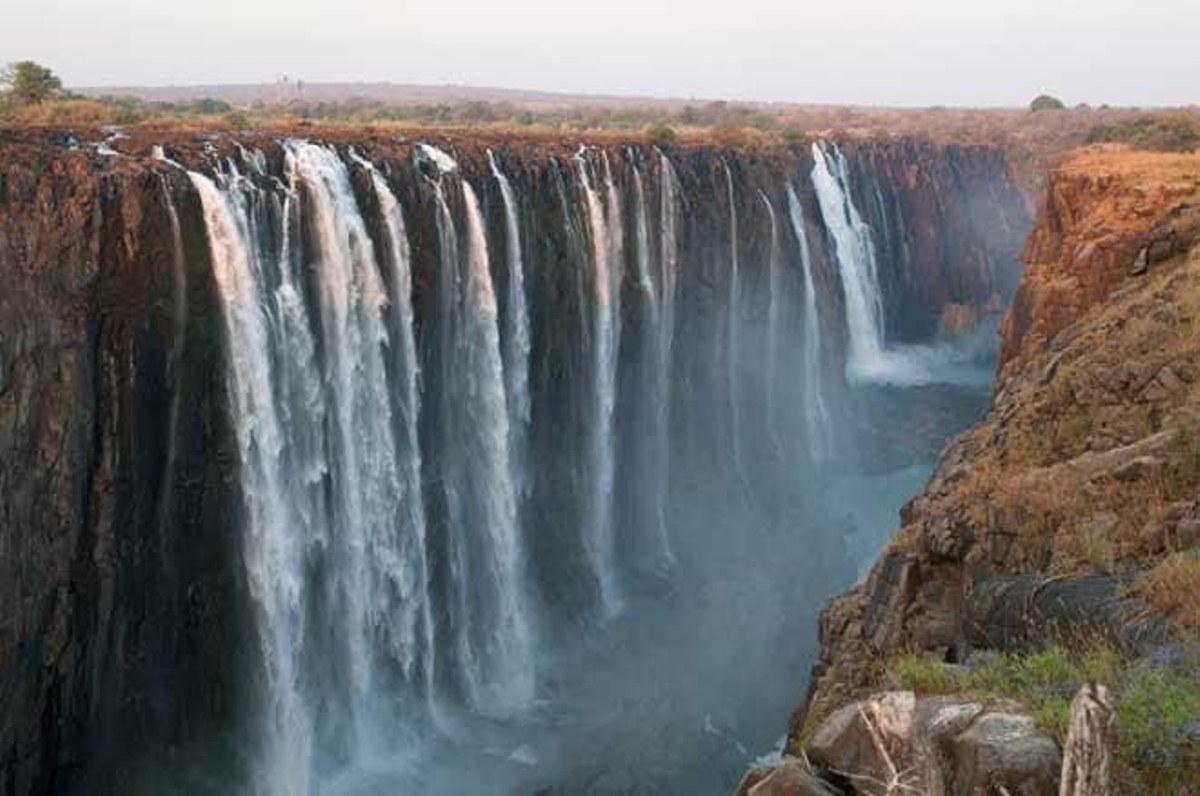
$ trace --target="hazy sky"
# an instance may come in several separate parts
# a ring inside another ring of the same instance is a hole
[[[0,62],[29,58],[52,65],[69,85],[172,84],[269,82],[282,73],[308,80],[456,84],[639,95],[874,104],[1017,105],[1046,90],[1069,102],[1151,105],[1200,103],[1200,0],[627,0],[470,0],[194,0],[185,3],[156,0],[32,0],[8,3],[0,16]]]

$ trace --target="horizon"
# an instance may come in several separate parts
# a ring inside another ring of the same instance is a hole
[[[20,6],[9,12],[0,42],[6,60],[32,59],[53,68],[70,87],[102,88],[269,85],[286,73],[313,84],[389,84],[405,86],[464,87],[602,97],[894,108],[1019,108],[1044,92],[1067,103],[1151,108],[1193,106],[1200,98],[1191,77],[1200,72],[1200,52],[1192,44],[1200,33],[1200,13],[1187,0],[1151,0],[1134,9],[1116,0],[1080,1],[1013,0],[1002,11],[961,7],[949,0],[921,0],[898,9],[884,0],[863,0],[854,19],[821,4],[747,0],[734,18],[716,0],[698,0],[684,13],[673,12],[664,1],[613,0],[602,10],[562,9],[551,0],[517,0],[500,8],[460,2],[429,7],[407,1],[386,5],[378,0],[348,0],[332,10],[313,0],[245,6],[229,0],[215,0],[182,19],[150,0],[132,0],[116,10],[74,0],[49,0],[35,7]]]

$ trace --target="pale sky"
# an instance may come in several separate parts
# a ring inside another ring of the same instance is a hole
[[[68,85],[143,85],[270,82],[283,73],[311,82],[354,81],[467,85],[629,95],[892,105],[1022,105],[1044,90],[1071,104],[1172,105],[1200,103],[1200,0],[637,0],[425,0],[193,0],[184,3],[155,0],[13,0],[0,14],[0,62],[32,58],[53,67]]]

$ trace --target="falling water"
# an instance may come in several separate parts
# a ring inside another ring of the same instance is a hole
[[[781,247],[781,238],[774,208],[767,194],[761,190],[757,193],[768,211],[770,230],[770,243],[768,285],[768,306],[766,340],[767,344],[766,357],[766,397],[767,421],[772,442],[777,452],[781,451],[781,443],[778,430],[777,385],[778,354],[781,317],[781,289],[780,274],[782,254]]]
[[[666,519],[668,439],[665,424],[669,411],[670,389],[669,359],[663,357],[664,336],[670,332],[666,329],[668,293],[656,289],[649,229],[649,209],[647,205],[642,167],[631,153],[637,279],[647,316],[640,325],[641,339],[637,349],[642,356],[640,377],[644,386],[644,400],[638,402],[639,424],[634,443],[639,454],[636,487],[643,526],[655,531],[652,539],[655,546],[653,564],[664,569],[673,565],[673,556],[666,526]]]
[[[632,169],[634,196],[634,212],[636,244],[636,260],[638,284],[652,312],[657,316],[657,301],[653,275],[651,271],[649,243],[649,228],[643,180],[641,169],[633,160]]]
[[[846,162],[837,146],[814,143],[812,149],[814,160],[812,180],[826,227],[833,238],[845,297],[849,344],[849,356],[846,365],[846,376],[853,381],[869,380],[886,374],[888,367],[884,352],[883,333],[883,307],[878,282],[875,252],[870,229],[862,220],[850,197]]]
[[[654,450],[658,452],[658,461],[653,469],[658,480],[657,529],[664,558],[669,565],[675,562],[667,516],[670,485],[670,436],[676,291],[678,268],[678,243],[677,236],[679,201],[675,170],[666,154],[660,152],[660,197],[659,308],[657,320],[657,379],[653,400],[658,412]]]
[[[171,227],[172,248],[173,301],[172,314],[173,320],[172,345],[167,364],[167,374],[172,384],[172,395],[168,421],[166,462],[164,468],[164,484],[157,510],[159,530],[165,535],[167,528],[167,514],[173,501],[175,468],[177,454],[176,441],[183,390],[181,386],[181,366],[188,314],[186,265],[179,217],[167,179],[160,174],[159,182]],[[167,556],[167,546],[163,538],[159,550],[165,562]]]
[[[741,346],[740,341],[741,319],[741,284],[738,239],[739,231],[732,173],[727,161],[722,160],[726,183],[730,230],[730,263],[727,340],[728,354],[728,387],[731,424],[731,442],[734,470],[742,486],[746,487],[747,481],[743,465],[741,430]]]
[[[442,263],[443,336],[446,357],[443,375],[454,384],[443,386],[445,486],[450,533],[447,539],[452,593],[447,608],[463,688],[469,705],[484,715],[508,716],[531,703],[535,686],[534,642],[524,581],[524,562],[518,525],[516,494],[510,470],[508,410],[500,348],[497,303],[492,281],[483,218],[476,195],[468,181],[460,181],[466,225],[466,253],[460,257],[456,229],[440,177],[434,184]],[[457,170],[451,156],[426,146],[442,172]]]
[[[589,445],[591,474],[584,534],[584,545],[597,581],[601,614],[611,617],[621,611],[622,601],[617,581],[612,521],[612,507],[614,476],[612,429],[615,398],[617,356],[619,341],[620,231],[612,229],[622,223],[610,169],[605,159],[605,184],[607,208],[594,184],[586,158],[582,149],[576,156],[586,207],[592,246],[592,271],[594,296],[593,355],[594,390]]]
[[[821,346],[821,325],[809,247],[800,202],[792,185],[788,182],[786,189],[789,217],[799,250],[804,291],[803,345],[802,354],[802,404],[808,441],[813,460],[819,462],[824,460],[829,451],[829,418],[822,387]]]
[[[524,273],[517,200],[510,182],[499,167],[494,155],[489,149],[488,158],[492,172],[500,187],[505,209],[506,227],[506,250],[508,270],[504,342],[505,382],[509,408],[510,446],[514,461],[514,477],[519,495],[524,494],[530,485],[526,482],[524,460],[526,440],[531,419],[531,407],[528,383],[529,358],[531,345],[529,323],[524,284]]]
[[[382,175],[367,161],[355,158],[370,174],[384,224],[391,277],[388,288],[391,308],[391,326],[397,337],[392,343],[391,350],[396,388],[393,397],[396,413],[401,486],[396,498],[399,504],[401,533],[394,567],[404,575],[395,582],[402,590],[390,595],[389,603],[397,607],[398,615],[394,628],[401,632],[388,639],[391,656],[400,662],[405,676],[411,681],[420,678],[431,715],[439,715],[434,678],[436,660],[428,572],[425,513],[421,484],[422,463],[418,430],[420,399],[418,388],[419,366],[413,328],[411,256],[402,208]],[[419,673],[413,671],[419,665]]]
[[[271,294],[250,233],[249,209],[241,188],[235,181],[223,191],[205,175],[189,173],[201,200],[229,347],[229,390],[241,463],[241,477],[246,510],[245,563],[251,595],[256,609],[267,683],[263,761],[256,775],[256,793],[283,796],[310,793],[313,716],[302,691],[300,669],[305,613],[303,566],[305,538],[297,529],[310,530],[287,494],[297,473],[289,472],[284,454],[285,434],[274,396],[276,377],[272,353],[272,320],[266,305]]]

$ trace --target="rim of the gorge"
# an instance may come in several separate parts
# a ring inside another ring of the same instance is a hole
[[[733,786],[748,757],[739,737],[764,748],[776,732],[763,713],[785,714],[815,649],[786,614],[808,615],[856,574],[829,482],[921,464],[975,413],[991,373],[995,324],[1017,285],[1029,209],[1003,148],[904,138],[816,138],[789,147],[693,142],[657,147],[638,137],[521,136],[462,131],[404,133],[299,128],[234,136],[187,130],[0,131],[0,517],[4,518],[0,614],[0,770],[9,793],[215,791],[234,783],[261,793],[315,793],[388,766],[433,737],[444,759],[461,755],[464,731],[500,749],[478,756],[481,780],[504,776],[570,793],[580,780],[615,794],[635,769],[644,788]],[[609,733],[610,671],[633,673],[618,686],[706,706],[700,720],[653,703],[632,743],[547,730],[546,713],[565,703]],[[647,653],[659,680],[619,657],[624,648]],[[652,755],[677,761],[665,771],[642,771]]]

